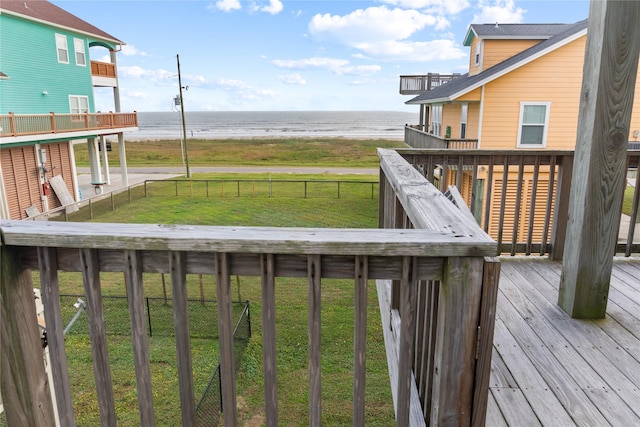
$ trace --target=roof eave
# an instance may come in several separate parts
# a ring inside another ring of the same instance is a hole
[[[35,18],[31,16],[22,14],[8,10],[4,9],[0,9],[0,14],[5,14],[18,17],[22,19],[28,20],[33,22],[37,22],[43,24],[56,28],[63,29],[74,33],[81,34],[95,38],[95,39],[111,43],[117,45],[126,45],[126,43],[114,37],[109,38],[102,35],[97,34],[58,24],[45,20],[39,18]]]
[[[545,55],[550,52],[555,50],[570,43],[587,34],[587,28],[585,28],[561,40],[545,49],[535,53],[508,67],[495,73],[491,74],[486,77],[475,82],[457,92],[446,97],[428,100],[428,102],[411,102],[414,100],[410,100],[404,103],[406,104],[420,104],[446,102],[452,101],[507,74],[512,71],[525,65]],[[492,69],[489,69],[484,72],[488,72]]]

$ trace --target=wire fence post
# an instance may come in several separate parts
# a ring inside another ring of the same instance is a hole
[[[147,296],[146,301],[146,305],[148,318],[149,336],[151,337],[153,336],[152,329],[151,315],[150,312],[149,298]]]

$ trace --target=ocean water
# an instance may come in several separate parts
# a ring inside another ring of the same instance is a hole
[[[418,113],[391,111],[261,111],[247,112],[226,111],[224,112],[185,112],[186,129],[188,138],[212,139],[270,137],[278,138],[289,137],[332,137],[403,140],[404,135],[404,125],[418,123]],[[125,133],[128,140],[145,140],[178,138],[182,136],[181,118],[179,112],[138,112],[139,131]]]

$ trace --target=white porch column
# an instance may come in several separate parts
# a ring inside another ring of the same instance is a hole
[[[104,178],[104,182],[108,185],[112,184],[111,183],[110,178],[110,172],[108,160],[108,155],[106,147],[106,142],[104,136],[100,136],[100,141],[102,160],[102,169]]]
[[[126,150],[124,137],[123,133],[118,133],[118,142],[120,163],[121,179],[122,186],[126,187],[129,186],[128,175],[127,163],[126,156]]]
[[[100,167],[100,160],[98,156],[98,152],[97,139],[95,138],[87,138],[88,153],[90,165],[91,181],[92,183],[97,182],[103,182],[102,173]]]

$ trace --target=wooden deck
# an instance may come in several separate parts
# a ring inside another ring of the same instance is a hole
[[[561,264],[543,259],[521,258],[503,258],[500,279],[487,419],[486,426],[516,425],[521,426],[547,425],[552,426],[601,426],[612,425],[623,426],[640,425],[640,259],[615,259],[606,318],[598,321],[572,319],[557,306]]]

